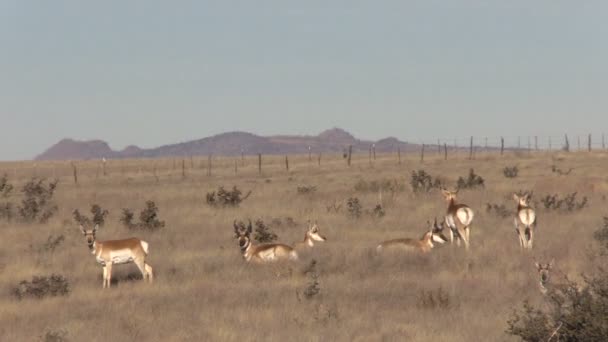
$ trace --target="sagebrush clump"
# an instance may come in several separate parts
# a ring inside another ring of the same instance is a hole
[[[515,178],[518,176],[519,170],[517,166],[508,167],[508,166],[503,169],[503,173],[506,178]]]
[[[232,190],[228,191],[222,186],[220,186],[217,191],[211,192],[206,194],[206,203],[211,206],[218,207],[237,207],[246,199],[252,194],[250,190],[244,197],[241,191],[235,186],[233,186]]]
[[[474,169],[471,168],[468,175],[466,179],[462,177],[459,177],[457,181],[457,189],[472,189],[480,187],[482,188],[485,187],[485,180],[480,176],[476,174],[475,175]]]
[[[133,222],[134,216],[133,211],[127,208],[122,208],[122,214],[120,220],[122,224],[126,227],[130,229],[139,229],[153,231],[157,230],[165,226],[165,221],[159,220],[158,213],[159,210],[154,201],[148,200],[150,201],[146,201],[145,208],[140,211],[139,222]]]
[[[57,212],[58,208],[52,201],[53,196],[58,184],[58,180],[51,181],[46,184],[44,179],[33,178],[24,185],[21,191],[24,196],[18,209],[19,215],[21,220],[28,223],[34,222],[45,223]]]
[[[580,201],[577,201],[577,192],[572,192],[574,193],[567,194],[562,197],[560,195],[556,194],[551,195],[551,194],[546,195],[539,200],[543,205],[546,210],[567,211],[573,211],[580,210],[588,206],[588,199],[585,195]]]
[[[424,170],[419,170],[417,171],[412,171],[410,179],[410,184],[414,193],[428,192],[434,189],[439,189],[444,187],[442,181],[438,178],[434,178]]]
[[[73,212],[73,217],[75,222],[81,225],[86,226],[96,225],[103,226],[105,223],[105,218],[109,213],[109,211],[102,208],[97,204],[93,204],[90,209],[91,215],[92,213],[92,218],[89,218],[81,214],[77,208]]]
[[[269,226],[265,224],[262,219],[259,219],[254,222],[255,230],[254,239],[261,243],[269,243],[277,240],[278,236],[273,232],[271,230]]]
[[[31,281],[22,280],[17,286],[13,288],[12,293],[18,300],[29,298],[41,299],[48,296],[52,297],[57,296],[63,296],[67,295],[71,292],[69,281],[63,275],[53,274],[49,276],[34,276]]]

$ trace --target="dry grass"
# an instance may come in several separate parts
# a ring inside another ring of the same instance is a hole
[[[428,156],[421,165],[417,156],[405,156],[403,164],[398,166],[394,155],[382,155],[371,166],[362,155],[349,169],[339,156],[324,156],[320,167],[305,156],[291,158],[289,174],[284,170],[284,157],[264,157],[264,175],[257,175],[257,158],[249,157],[244,166],[238,157],[238,174],[234,172],[234,158],[215,158],[211,177],[207,176],[206,158],[186,160],[186,179],[182,179],[181,160],[152,160],[108,161],[108,176],[102,176],[98,162],[78,162],[79,184],[74,186],[70,163],[0,163],[0,173],[6,172],[16,189],[9,200],[19,200],[18,188],[32,176],[60,178],[55,200],[60,210],[46,225],[0,222],[0,336],[7,341],[32,341],[57,332],[69,340],[112,341],[291,340],[322,341],[330,340],[509,341],[514,339],[504,333],[509,315],[525,299],[541,302],[532,256],[544,261],[554,257],[558,272],[575,278],[588,269],[586,252],[606,210],[608,154],[597,152],[591,153],[512,155],[481,155],[471,162],[461,155],[448,162]],[[476,210],[469,253],[446,245],[425,256],[403,255],[379,258],[373,251],[379,241],[399,237],[420,237],[427,221],[444,214],[445,204],[438,190],[415,196],[408,185],[411,172],[422,168],[454,185],[459,176],[466,176],[471,168],[485,179],[486,189],[460,191],[460,199]],[[166,226],[155,232],[136,232],[137,236],[151,243],[149,262],[157,273],[154,285],[144,284],[134,265],[115,267],[112,290],[102,291],[101,272],[71,217],[74,208],[86,213],[94,202],[111,212],[97,235],[101,240],[127,237],[134,234],[119,223],[121,208],[142,208],[146,200],[155,200]],[[263,218],[265,222],[292,216],[299,226],[271,226],[281,242],[290,243],[303,238],[307,219],[317,220],[327,242],[295,264],[245,265],[233,237],[232,220]],[[521,190],[533,190],[535,195],[576,192],[589,198],[590,207],[574,212],[547,212],[540,209],[534,251],[521,254],[511,219],[485,213],[486,202],[515,206],[510,193]],[[378,220],[364,214],[360,220],[348,219],[345,205],[337,212],[326,210],[328,205],[358,196],[364,209],[371,209],[379,202],[378,192],[354,190],[358,181],[393,180],[406,185],[404,191],[382,193],[386,216]],[[16,301],[10,290],[22,280],[54,273],[68,277],[72,292],[66,297]],[[222,186],[253,192],[238,208],[216,208],[206,205],[205,194]],[[301,295],[312,279],[303,273],[312,258],[316,259],[320,293],[308,299]],[[65,240],[51,251],[42,247],[50,237],[64,234]],[[504,178],[503,168],[518,164],[518,178]],[[551,172],[554,164],[564,169],[575,168],[572,173],[564,177]],[[315,186],[317,190],[307,195],[298,194],[298,186]],[[428,294],[441,296],[441,304],[428,305]]]

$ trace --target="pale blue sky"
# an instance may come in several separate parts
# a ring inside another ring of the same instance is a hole
[[[147,147],[199,138],[231,130],[242,130],[260,134],[314,134],[334,126],[345,128],[360,138],[374,139],[392,135],[407,141],[434,141],[438,138],[475,136],[524,135],[598,134],[608,130],[608,1],[515,0],[503,1],[166,1],[58,1],[0,0],[0,160],[30,159],[63,137],[107,140],[115,150],[131,144]]]

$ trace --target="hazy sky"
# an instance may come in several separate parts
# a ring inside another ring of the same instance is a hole
[[[343,127],[358,137],[373,139],[392,135],[409,142],[468,136],[594,134],[608,131],[608,1],[515,0],[503,1],[418,0],[414,1],[56,1],[0,0],[0,160],[30,159],[63,137],[107,140],[115,150],[133,144],[148,147],[198,138],[231,130],[242,130],[260,134],[314,134],[334,126]]]

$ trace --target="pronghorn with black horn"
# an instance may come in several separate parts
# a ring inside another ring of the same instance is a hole
[[[528,205],[532,194],[526,193],[519,195],[514,192],[513,197],[517,204],[517,211],[514,220],[515,228],[518,235],[521,248],[526,249],[531,249],[533,245],[534,231],[536,224],[536,212]]]
[[[97,262],[103,266],[103,288],[109,288],[111,284],[112,268],[113,264],[124,264],[133,262],[139,269],[142,274],[144,280],[153,281],[153,271],[151,266],[145,262],[148,255],[149,245],[146,241],[141,240],[137,238],[131,238],[119,240],[110,240],[98,242],[95,235],[100,225],[96,225],[92,230],[86,230],[82,224],[79,228],[84,235],[91,253],[96,257]]]
[[[376,247],[377,252],[381,252],[385,250],[400,250],[424,253],[429,253],[433,247],[434,249],[434,242],[442,244],[447,241],[440,231],[444,228],[437,225],[436,218],[433,225],[427,221],[428,228],[429,228],[419,240],[410,238],[403,238],[384,241]]]
[[[252,261],[260,263],[271,262],[281,260],[298,260],[298,255],[294,248],[284,244],[272,243],[266,244],[254,245],[250,236],[252,232],[252,224],[250,220],[247,227],[242,223],[237,224],[236,219],[234,222],[235,237],[238,241],[244,259],[248,262]]]
[[[451,244],[454,239],[454,235],[456,235],[457,243],[458,247],[460,244],[460,240],[464,241],[465,248],[468,249],[470,241],[470,226],[474,217],[474,213],[472,209],[465,204],[456,203],[456,196],[459,190],[453,191],[449,191],[446,189],[441,189],[443,195],[448,205],[447,212],[445,218],[445,223],[450,228],[449,235]]]
[[[309,249],[314,247],[314,242],[323,242],[327,240],[325,236],[321,235],[317,222],[316,221],[313,225],[309,220],[308,224],[309,228],[307,230],[303,241],[294,243],[294,249],[299,250]]]

